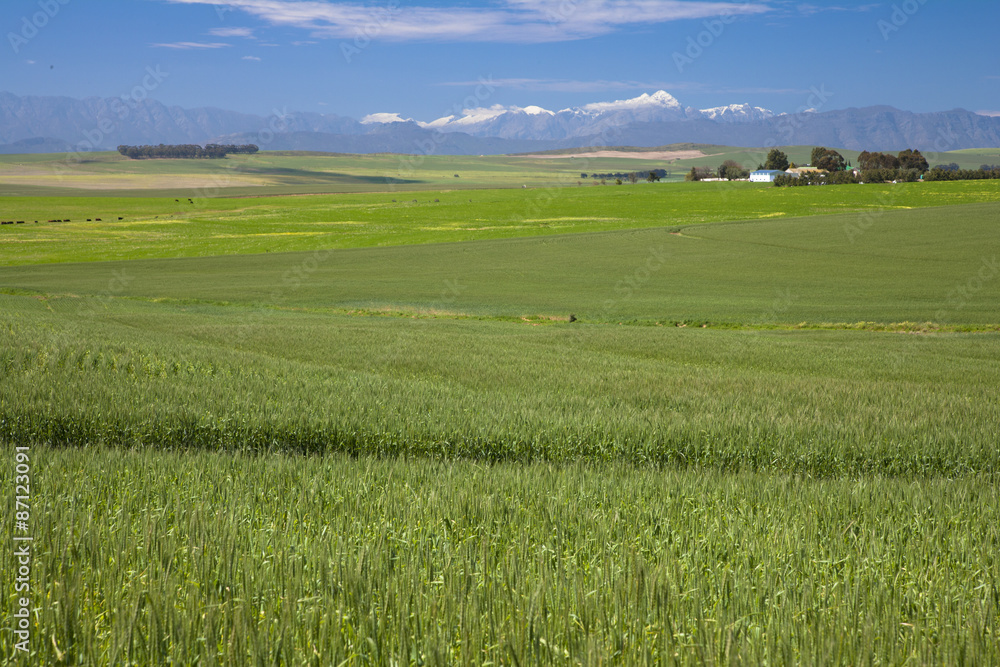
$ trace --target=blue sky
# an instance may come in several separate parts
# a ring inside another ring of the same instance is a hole
[[[997,48],[1000,8],[998,0],[899,0],[892,2],[750,0],[743,2],[628,0],[389,0],[340,2],[317,0],[4,0],[0,5],[0,90],[22,95],[122,96],[143,85],[145,94],[166,104],[188,107],[212,106],[268,115],[274,109],[332,113],[359,118],[373,112],[393,112],[428,122],[476,101],[478,105],[536,105],[555,110],[591,102],[626,98],[664,88],[685,104],[699,108],[745,102],[783,112],[795,112],[811,106],[826,110],[885,104],[912,111],[968,110],[1000,112],[1000,52]],[[824,100],[809,91],[822,90]]]

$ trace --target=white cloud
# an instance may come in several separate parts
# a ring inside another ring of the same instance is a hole
[[[996,110],[982,110],[975,112],[979,115],[991,117],[1000,117],[1000,111]]]
[[[837,12],[868,12],[880,7],[880,4],[871,4],[855,6],[821,6],[806,4],[800,4],[795,7],[801,15],[810,16],[822,12],[834,11]]]
[[[402,123],[409,122],[413,119],[404,119],[397,113],[377,113],[373,114],[370,114],[361,119],[361,124],[396,123]]]
[[[241,10],[273,25],[293,27],[308,30],[313,37],[322,38],[410,41],[483,41],[509,43],[537,43],[584,39],[614,32],[623,27],[720,16],[758,15],[773,9],[763,2],[746,2],[740,3],[692,0],[501,0],[489,9],[460,6],[416,6],[391,3],[386,6],[312,0],[166,0],[178,4],[207,4]]]
[[[218,37],[234,37],[255,38],[254,32],[252,28],[242,27],[233,27],[229,28],[214,28],[208,31],[210,35]]]
[[[186,42],[176,42],[172,43],[157,43],[151,44],[151,46],[161,48],[167,48],[183,50],[200,49],[214,49],[228,47],[232,45],[225,43],[208,43]]]
[[[36,64],[36,61],[32,60],[25,60],[25,63],[29,65],[33,65]]]
[[[247,55],[242,57],[242,60],[253,61],[260,62],[261,58],[254,56]]]

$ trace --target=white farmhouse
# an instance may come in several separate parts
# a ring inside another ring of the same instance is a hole
[[[750,173],[750,182],[764,182],[769,183],[773,182],[778,175],[787,175],[786,172],[779,170],[757,170]]]

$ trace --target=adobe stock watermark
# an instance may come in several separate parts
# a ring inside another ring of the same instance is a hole
[[[1000,272],[1000,260],[996,255],[991,258],[983,258],[978,270],[963,282],[956,285],[947,295],[945,301],[945,308],[939,309],[935,314],[935,321],[940,322],[946,319],[951,311],[959,311],[965,308],[986,285],[996,280]]]
[[[671,56],[679,74],[683,73],[685,68],[692,64],[705,53],[707,49],[711,48],[724,33],[727,27],[737,21],[737,15],[728,12],[720,15],[716,18],[703,21],[702,25],[704,29],[694,35],[688,37],[686,46],[683,51],[674,51]]]
[[[417,168],[423,164],[426,158],[437,154],[441,146],[447,139],[447,133],[436,129],[429,137],[413,141],[418,152],[410,155],[401,156],[397,172],[398,178],[408,178],[412,176]],[[450,109],[445,111],[444,116],[459,116],[467,109],[474,109],[482,106],[493,94],[496,90],[496,85],[491,74],[486,77],[479,76],[477,84],[472,94],[468,95],[462,102],[454,104]],[[395,184],[391,178],[387,178],[386,181],[392,190]]]
[[[133,275],[129,274],[125,269],[113,270],[112,274],[108,281],[106,289],[97,294],[93,297],[98,303],[81,303],[77,311],[77,315],[82,316],[94,316],[98,314],[97,305],[101,305],[106,307],[112,303],[115,298],[121,296],[135,279]]]
[[[255,138],[258,148],[263,148],[272,143],[278,135],[288,131],[289,125],[288,119],[289,113],[287,107],[280,109],[274,108],[266,120],[265,126],[259,129]],[[234,175],[241,173],[242,163],[227,169],[225,175],[213,174],[209,182],[197,188],[197,198],[211,198],[219,195],[222,189],[233,185]]]
[[[400,6],[399,0],[388,0],[386,7],[373,7],[365,23],[355,28],[355,38],[351,41],[341,41],[340,50],[345,60],[349,64],[366,50],[377,36],[382,33],[395,18]]]
[[[620,302],[632,299],[637,291],[643,288],[667,263],[667,258],[664,246],[651,247],[645,261],[616,283],[613,289],[614,297],[605,300],[602,305],[605,315]]]
[[[237,342],[244,342],[249,335],[250,331],[259,328],[273,313],[274,307],[279,307],[288,296],[297,292],[312,280],[313,276],[334,253],[334,249],[327,248],[316,250],[304,257],[296,264],[282,272],[280,284],[271,289],[267,298],[267,306],[261,306],[264,310],[255,310],[248,314],[245,320],[245,324],[236,331],[233,338]]]
[[[893,4],[891,13],[888,19],[878,19],[876,25],[884,41],[888,41],[893,34],[901,30],[909,21],[914,16],[918,13],[922,6],[926,4],[928,0],[906,0],[900,4]]]
[[[12,605],[17,610],[12,613],[11,622],[15,639],[15,651],[29,653],[31,634],[31,572],[32,568],[31,493],[31,471],[30,448],[26,446],[17,446],[15,450],[15,493],[13,551],[15,568],[12,573],[14,581],[14,590],[19,596],[12,598]]]
[[[44,29],[59,13],[62,7],[68,4],[71,0],[40,0],[36,3],[40,10],[29,16],[22,16],[20,30],[16,33],[12,31],[8,32],[7,37],[13,51],[16,54]]]
[[[118,129],[120,123],[138,109],[138,105],[143,101],[169,77],[169,73],[162,70],[160,65],[146,67],[144,76],[130,91],[112,100],[109,106],[117,119],[106,116],[98,118],[95,128],[83,131],[83,140],[77,143],[65,159],[54,165],[53,170],[60,179],[69,173],[69,165],[83,161],[81,154],[103,148],[103,141]]]

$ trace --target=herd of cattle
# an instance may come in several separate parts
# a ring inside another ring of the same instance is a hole
[[[25,224],[26,221],[0,221],[0,225]],[[52,223],[71,222],[71,219],[51,219],[46,222]],[[89,219],[88,217],[87,221],[89,222],[93,221],[100,222],[103,220],[100,218]],[[118,217],[117,220],[122,221],[124,217]],[[36,224],[40,221],[36,220],[34,222]]]

